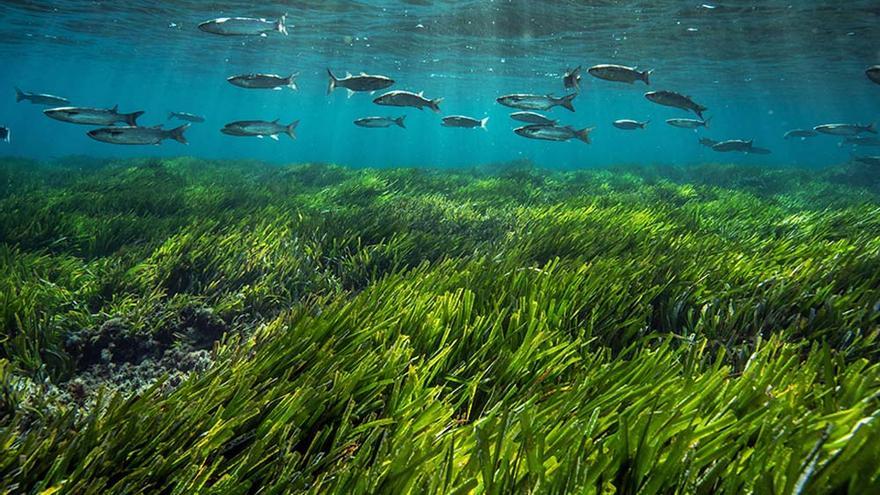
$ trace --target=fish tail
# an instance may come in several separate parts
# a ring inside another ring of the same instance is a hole
[[[332,93],[336,87],[338,80],[334,75],[328,67],[327,71],[329,78],[329,80],[327,92],[328,95]]]
[[[430,99],[429,106],[435,113],[440,113],[440,111],[439,104],[445,99],[443,98],[439,98],[431,100]]]
[[[16,95],[16,102],[20,102],[26,99],[26,96],[22,90],[21,90],[17,87],[15,87]]]
[[[395,124],[402,128],[406,128],[405,123],[405,119],[406,115],[403,115],[394,120]]]
[[[878,133],[877,129],[877,125],[876,123],[872,123],[868,125],[865,130],[868,132],[876,134]]]
[[[703,126],[708,129],[710,127],[710,123],[712,119],[712,117],[710,117],[703,120]]]
[[[288,35],[288,31],[286,26],[285,23],[286,19],[286,15],[282,15],[276,22],[275,26],[276,30],[284,35]]]
[[[187,123],[175,128],[174,128],[169,131],[169,137],[183,144],[189,144],[184,135],[184,131],[190,127],[190,124]]]
[[[296,79],[299,75],[299,71],[291,74],[288,78],[288,82],[287,87],[295,91],[299,89],[296,83]]]
[[[595,128],[585,128],[575,132],[575,136],[580,140],[588,144],[591,144],[590,134]]]
[[[139,117],[145,113],[144,111],[137,111],[132,113],[127,114],[123,114],[122,117],[124,117],[125,122],[130,126],[137,126],[137,122],[136,122]]]
[[[561,106],[562,106],[572,112],[576,111],[572,103],[573,99],[577,96],[578,93],[573,93],[556,100],[556,103]]]
[[[647,70],[640,73],[640,77],[641,79],[645,84],[650,86],[650,81],[649,79],[654,70],[650,69],[651,70]]]
[[[642,130],[643,129],[652,121],[648,120],[644,122],[643,122],[641,126]]]
[[[288,136],[295,141],[296,137],[295,130],[298,125],[300,121],[296,120],[287,126],[285,131]]]
[[[175,115],[174,112],[169,112],[168,115],[167,120],[171,120],[174,116]]]
[[[489,117],[486,117],[480,120],[480,127],[484,130],[488,130],[487,126],[488,120],[489,122]]]

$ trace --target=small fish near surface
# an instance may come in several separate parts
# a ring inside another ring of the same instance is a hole
[[[866,71],[866,75],[868,79],[877,84],[880,84],[880,65],[874,65],[876,66],[869,67]]]
[[[813,128],[814,131],[825,134],[843,136],[854,136],[864,132],[877,134],[876,124],[872,123],[867,125],[859,124],[827,124],[819,125]]]
[[[196,123],[201,123],[205,122],[205,118],[201,116],[195,114],[184,112],[175,112],[171,111],[168,116],[168,120],[175,118],[179,120],[191,122]]]
[[[783,135],[784,139],[796,138],[800,138],[802,140],[806,138],[813,137],[818,135],[816,131],[811,130],[807,129],[796,129],[788,131]]]
[[[718,142],[711,146],[714,151],[721,152],[741,152],[753,154],[771,154],[771,150],[766,149],[753,146],[753,140],[727,140],[725,141]]]
[[[11,132],[9,128],[5,126],[0,126],[0,141],[8,143],[11,142]]]
[[[377,75],[370,75],[362,72],[358,75],[354,76],[347,72],[345,78],[338,78],[332,73],[330,69],[327,69],[329,80],[327,94],[331,94],[337,87],[346,88],[348,97],[350,97],[356,92],[373,92],[387,88],[394,84],[394,80],[385,76]]]
[[[17,87],[15,88],[16,94],[16,103],[26,100],[34,104],[53,106],[57,107],[58,106],[69,105],[70,101],[65,98],[53,95],[25,92]]]
[[[189,144],[185,138],[184,131],[191,126],[187,123],[175,128],[168,130],[162,129],[161,126],[147,127],[125,126],[100,128],[91,130],[87,134],[90,138],[106,143],[122,145],[158,145],[164,140],[169,138],[184,144]]]
[[[700,127],[708,128],[710,119],[702,120],[679,118],[672,119],[667,119],[666,122],[669,125],[675,127],[689,129],[696,129]]]
[[[613,121],[613,125],[617,128],[625,130],[629,130],[644,129],[650,121],[646,121],[642,122],[634,120],[625,119]]]
[[[718,141],[708,138],[703,137],[698,140],[699,144],[703,146],[711,148],[715,145],[718,144]]]
[[[472,128],[481,128],[487,131],[487,123],[490,117],[486,117],[482,119],[476,119],[461,115],[454,115],[452,116],[443,117],[441,125],[445,127]]]
[[[880,167],[880,156],[854,156],[853,159],[855,161],[867,165],[876,167]]]
[[[406,128],[405,123],[405,115],[396,118],[382,117],[367,117],[358,119],[354,121],[354,124],[366,128],[386,128],[392,125],[396,125],[402,128]]]
[[[137,126],[137,118],[144,114],[143,110],[130,113],[119,113],[117,104],[113,108],[107,109],[101,109],[82,107],[66,107],[54,108],[43,110],[43,113],[50,118],[64,122],[85,125],[91,125],[110,126],[118,123],[122,123],[132,127]]]
[[[269,20],[261,18],[233,17],[217,18],[200,23],[198,27],[201,31],[213,34],[228,36],[257,36],[266,37],[268,33],[277,32],[287,36],[288,32],[285,23],[286,17],[282,16],[276,20]]]
[[[280,90],[284,87],[294,90],[298,89],[295,80],[299,73],[294,73],[289,76],[285,77],[273,74],[246,74],[230,76],[226,80],[231,84],[242,88],[251,89],[265,89]]]
[[[510,117],[514,120],[537,125],[553,126],[558,124],[558,121],[534,112],[523,111],[519,112],[510,113]]]
[[[525,138],[560,142],[567,141],[575,138],[590,145],[591,141],[589,135],[593,128],[586,128],[577,130],[570,126],[556,126],[534,125],[529,125],[514,129],[515,133]]]
[[[422,91],[418,94],[407,91],[391,91],[374,99],[372,102],[379,105],[405,107],[413,107],[421,110],[426,106],[436,113],[440,112],[439,104],[443,101],[443,98],[431,99],[424,98]]]
[[[643,81],[646,85],[650,85],[649,77],[654,70],[640,71],[636,68],[612,64],[600,64],[589,68],[588,73],[597,78],[610,81],[627,83],[632,84],[638,80]]]
[[[872,147],[876,147],[880,146],[880,139],[874,137],[854,136],[847,137],[839,144],[843,145],[858,146]]]
[[[278,135],[282,133],[286,134],[292,139],[296,140],[295,129],[299,123],[299,119],[288,125],[279,124],[279,119],[275,119],[273,122],[254,120],[232,122],[225,125],[221,132],[228,135],[242,137],[255,137],[262,138],[267,136],[275,140],[279,140]]]
[[[577,66],[576,68],[572,69],[567,69],[563,77],[563,84],[565,89],[574,89],[576,92],[580,90],[579,84],[580,86],[581,76],[580,72],[581,70],[581,66]]]
[[[571,101],[577,96],[577,92],[558,98],[551,95],[519,94],[506,95],[499,97],[496,101],[505,106],[525,110],[548,110],[556,106],[561,106],[572,112],[576,111],[575,110]]]
[[[688,111],[692,111],[701,119],[703,119],[702,112],[707,111],[706,107],[696,103],[688,96],[680,94],[675,92],[662,90],[664,91],[655,91],[649,92],[644,95],[648,100],[661,105],[677,108]]]

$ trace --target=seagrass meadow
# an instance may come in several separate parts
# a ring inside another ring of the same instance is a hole
[[[880,352],[880,183],[875,170],[853,164],[815,170],[710,164],[690,167],[618,167],[604,170],[544,171],[522,162],[455,170],[359,169],[314,164],[285,166],[188,158],[105,160],[78,156],[50,163],[4,158],[0,172],[0,492],[44,494],[281,494],[755,493],[760,494],[880,493]]]

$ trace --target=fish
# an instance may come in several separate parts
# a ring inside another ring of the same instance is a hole
[[[266,89],[281,90],[284,86],[293,90],[298,90],[295,79],[299,73],[294,73],[289,76],[285,77],[273,74],[250,74],[234,75],[227,78],[228,82],[236,86],[249,89]]]
[[[171,111],[168,116],[168,120],[171,120],[173,118],[177,118],[178,120],[182,120],[197,123],[201,123],[205,121],[204,117],[195,114],[184,112],[175,112]]]
[[[396,125],[402,128],[406,128],[404,121],[406,116],[404,115],[396,118],[382,117],[367,117],[358,119],[354,121],[354,124],[362,127],[371,128],[386,128],[392,125]]]
[[[880,166],[880,156],[853,156],[853,160],[860,163],[867,165],[874,166]]]
[[[533,112],[523,111],[521,112],[515,112],[510,114],[510,117],[514,120],[537,125],[546,125],[553,126],[558,124],[557,120],[550,119],[540,114]]]
[[[407,107],[414,107],[420,110],[427,106],[436,113],[440,112],[439,104],[443,101],[443,98],[431,99],[424,98],[422,91],[418,94],[407,91],[399,91],[388,92],[374,99],[373,103],[381,105]]]
[[[370,75],[363,72],[356,76],[354,76],[347,72],[345,78],[338,78],[332,73],[330,69],[327,69],[329,80],[327,94],[332,94],[337,87],[346,88],[348,97],[350,97],[356,92],[372,92],[390,87],[396,82],[392,79],[381,75]]]
[[[42,94],[26,92],[23,91],[17,87],[15,87],[16,95],[16,103],[27,100],[34,104],[46,105],[56,107],[62,106],[71,104],[67,98],[46,94]]]
[[[267,33],[278,32],[284,35],[288,35],[288,31],[285,23],[287,17],[282,15],[279,19],[275,20],[259,18],[237,17],[231,17],[218,18],[202,22],[197,26],[201,31],[213,34],[229,36],[257,36],[266,37]]]
[[[621,120],[617,120],[613,122],[614,126],[620,129],[627,130],[644,129],[650,121],[646,121],[642,122],[634,120],[623,119]]]
[[[649,92],[644,95],[648,100],[661,105],[673,107],[685,110],[693,111],[700,119],[704,119],[702,114],[707,108],[693,101],[691,97],[670,91],[655,91]]]
[[[588,73],[597,78],[610,81],[621,82],[632,84],[638,80],[643,81],[646,85],[650,85],[649,77],[653,70],[641,71],[634,67],[629,67],[612,64],[600,64],[589,68]]]
[[[292,139],[296,140],[295,130],[299,123],[299,119],[294,121],[288,125],[279,124],[279,118],[270,122],[254,120],[232,122],[225,125],[221,132],[228,135],[237,136],[254,136],[260,138],[268,136],[274,140],[279,140],[278,134],[283,133],[287,134]]]
[[[734,151],[745,152],[747,153],[751,151],[753,147],[753,140],[727,140],[715,143],[712,147],[713,150],[719,152],[730,152]]]
[[[698,142],[702,145],[711,148],[715,145],[718,144],[718,141],[708,138],[702,137],[704,138],[699,138]]]
[[[184,144],[188,144],[183,132],[192,125],[188,123],[169,130],[162,129],[160,125],[152,127],[123,126],[99,128],[88,131],[87,135],[91,138],[106,143],[124,145],[158,145],[164,140],[169,138]]]
[[[672,119],[667,119],[665,122],[671,126],[676,127],[690,129],[696,129],[700,127],[708,128],[711,118],[705,120],[701,120],[681,118],[674,118]]]
[[[558,98],[551,95],[517,94],[506,95],[499,97],[496,101],[501,104],[508,107],[526,110],[548,110],[556,106],[561,106],[572,112],[576,111],[572,104],[572,100],[577,96],[577,92]]]
[[[487,131],[487,123],[490,117],[486,117],[482,119],[476,119],[461,115],[454,115],[452,116],[443,117],[441,125],[445,127],[474,128],[481,128]]]
[[[846,136],[854,136],[863,132],[867,132],[877,134],[876,124],[872,123],[867,125],[859,124],[826,124],[815,126],[813,130],[824,134]]]
[[[137,118],[144,114],[143,110],[125,114],[118,112],[118,105],[108,109],[102,109],[82,107],[62,107],[43,110],[44,115],[59,121],[77,124],[90,125],[110,126],[118,123],[122,123],[132,127],[137,126]]]
[[[802,139],[802,140],[808,137],[813,137],[817,135],[817,132],[807,129],[796,129],[788,131],[784,135],[784,139],[788,139],[793,137]]]
[[[869,79],[875,83],[880,84],[880,65],[876,65],[866,69],[866,75]]]
[[[851,137],[847,137],[839,144],[843,145],[862,146],[875,147],[880,146],[880,139],[873,137],[853,136]]]
[[[8,143],[11,142],[11,132],[9,128],[5,126],[0,126],[0,141]]]
[[[570,126],[563,126],[530,125],[513,129],[516,134],[526,138],[562,142],[575,138],[580,140],[587,144],[591,144],[590,133],[594,128],[586,128],[577,130]]]
[[[579,91],[579,85],[581,78],[580,72],[581,70],[581,66],[577,66],[576,68],[572,69],[567,69],[563,77],[563,84],[565,89],[574,89],[575,91]]]

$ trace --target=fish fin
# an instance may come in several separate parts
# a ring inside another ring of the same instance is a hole
[[[22,90],[21,90],[17,87],[15,87],[16,95],[16,102],[20,102],[26,99],[26,96]]]
[[[424,97],[424,91],[420,91],[418,94],[419,97]]]
[[[288,35],[288,31],[285,23],[286,19],[286,15],[282,15],[277,21],[275,27],[278,32],[284,35]],[[265,36],[265,33],[262,35]]]
[[[366,76],[369,74],[364,73],[366,72],[361,71],[359,74],[361,76]]]
[[[290,138],[295,140],[296,138],[295,130],[298,125],[300,121],[299,120],[295,120],[290,124],[286,127],[286,133]]]
[[[189,144],[184,135],[184,131],[190,127],[190,123],[186,123],[169,131],[169,137],[183,144]]]
[[[436,113],[440,113],[440,111],[439,104],[445,99],[443,98],[438,98],[429,101],[429,107]]]
[[[653,72],[655,70],[651,69],[647,70],[640,73],[640,77],[643,82],[647,85],[650,86],[650,76]]]
[[[595,128],[585,128],[575,132],[575,136],[580,140],[587,144],[591,144],[590,134]]]
[[[487,126],[488,120],[489,122],[489,117],[486,117],[480,120],[480,127],[485,130],[488,130]]]
[[[271,89],[274,91],[279,91],[282,89],[279,87],[275,87]]]
[[[394,120],[395,124],[402,128],[406,128],[405,123],[405,119],[406,115],[403,115]]]
[[[348,88],[346,88],[347,93],[347,98],[351,98],[355,93],[356,92]]]
[[[118,111],[118,104],[116,104],[109,110],[112,112],[117,113]]]
[[[352,74],[348,71],[346,71],[345,76],[347,78],[353,77],[352,76]]]
[[[169,111],[167,120],[171,120],[174,116],[174,112],[170,112]]]
[[[573,94],[566,95],[558,99],[554,99],[557,104],[567,109],[572,112],[576,111],[573,106],[572,101],[577,95],[577,93],[571,93]]]
[[[278,123],[280,119],[278,118],[274,119],[273,121],[270,121],[274,124],[277,124]]]
[[[136,122],[139,117],[145,113],[144,111],[138,111],[131,113],[127,114],[123,114],[122,116],[127,124],[134,127],[137,126],[137,122]],[[114,111],[117,109],[114,107]]]
[[[865,130],[868,132],[876,134],[878,133],[876,123],[872,123],[868,125]]]
[[[295,79],[299,76],[298,72],[291,74],[288,79],[288,83],[287,87],[294,91],[298,90],[298,87]]]
[[[268,136],[270,137],[270,138],[276,141],[279,141],[279,138],[277,134],[272,134]]]
[[[258,36],[265,38],[267,37],[267,34],[265,33],[260,33],[260,35]]]
[[[328,85],[327,94],[332,94],[336,87],[336,82],[337,84],[338,80],[334,75],[330,69],[328,67],[327,72],[329,77],[329,81]]]

